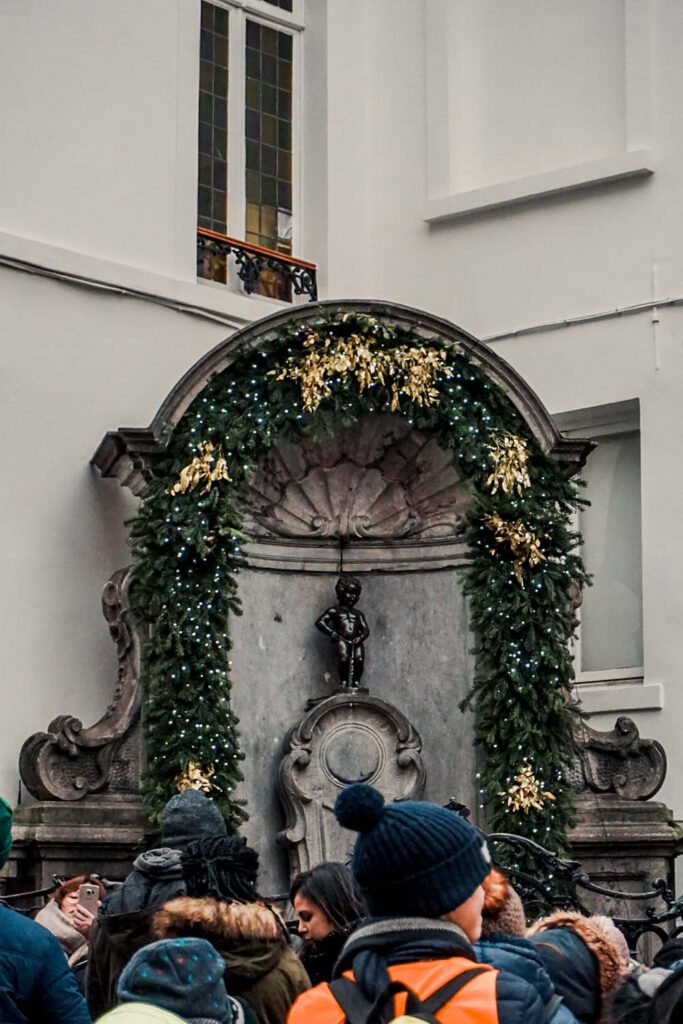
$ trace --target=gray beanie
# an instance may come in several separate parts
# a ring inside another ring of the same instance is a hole
[[[189,788],[171,798],[166,805],[161,817],[161,845],[183,851],[190,842],[204,838],[227,835],[226,823],[216,805],[202,792]]]

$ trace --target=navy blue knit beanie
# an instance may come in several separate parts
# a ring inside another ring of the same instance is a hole
[[[188,1022],[204,1020],[233,1024],[233,1004],[226,990],[224,982],[225,963],[222,957],[207,940],[195,938],[173,938],[154,942],[137,951],[123,970],[118,983],[118,997],[121,1002],[138,1002],[149,1003],[174,1013]]]
[[[374,916],[415,915],[438,918],[459,906],[474,892],[491,870],[490,854],[479,833],[463,818],[440,806],[425,802],[398,802],[387,805],[379,792],[371,786],[359,783],[349,786],[340,793],[335,803],[335,814],[341,826],[360,833],[355,845],[351,867]]]

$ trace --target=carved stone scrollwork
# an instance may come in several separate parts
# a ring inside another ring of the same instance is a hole
[[[348,861],[355,837],[338,825],[333,812],[336,797],[342,788],[354,782],[367,782],[377,786],[388,801],[420,798],[424,790],[426,774],[421,752],[421,739],[415,728],[392,704],[370,695],[357,692],[353,694],[339,694],[316,703],[289,735],[279,773],[279,791],[286,815],[286,826],[277,839],[289,849],[292,872],[304,870],[324,860]]]
[[[667,764],[665,750],[660,743],[651,739],[641,739],[636,724],[628,716],[619,716],[612,731],[597,731],[582,723],[576,734],[577,758],[572,782],[577,790],[590,790],[597,793],[612,792],[623,799],[644,801],[654,796],[665,781]]]
[[[140,639],[129,618],[129,592],[133,577],[129,569],[123,569],[116,572],[105,586],[102,599],[103,612],[117,650],[118,676],[113,698],[102,718],[89,728],[84,728],[80,720],[70,715],[61,715],[51,722],[47,732],[36,733],[26,740],[21,750],[19,766],[23,782],[35,797],[42,800],[75,801],[106,789],[119,794],[137,793],[139,786],[140,756],[138,728],[141,693],[139,683]]]

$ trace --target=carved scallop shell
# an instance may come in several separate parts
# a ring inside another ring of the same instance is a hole
[[[342,429],[333,439],[320,443],[305,440],[299,446],[280,441],[256,473],[251,485],[248,526],[255,535],[297,538],[397,539],[417,535],[427,538],[450,537],[459,533],[468,496],[450,455],[398,417],[368,417],[352,427]]]

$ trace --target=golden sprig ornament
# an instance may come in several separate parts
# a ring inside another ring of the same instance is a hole
[[[191,462],[181,470],[177,481],[166,492],[172,495],[184,494],[197,488],[200,484],[204,483],[203,493],[208,493],[211,489],[213,483],[219,480],[230,480],[226,461],[223,457],[221,451],[210,442],[200,442],[197,446],[199,454],[193,458]]]
[[[486,445],[494,469],[484,483],[494,496],[500,489],[506,494],[521,494],[531,483],[528,470],[529,452],[526,440],[506,431],[491,431],[491,444]]]
[[[531,764],[526,763],[521,766],[508,790],[499,794],[506,798],[507,806],[515,813],[523,812],[527,814],[532,810],[543,811],[545,803],[555,801],[555,796],[549,791],[542,788],[542,784],[536,777]]]
[[[512,522],[504,519],[497,513],[492,513],[484,516],[484,523],[493,530],[495,543],[499,545],[508,545],[513,556],[513,570],[520,585],[524,587],[523,567],[527,565],[533,567],[547,559],[541,548],[539,538],[520,521]],[[495,548],[491,548],[491,553],[495,554]]]
[[[331,395],[330,382],[336,378],[354,377],[361,393],[375,384],[389,385],[391,393],[391,412],[399,410],[401,397],[405,397],[419,405],[428,406],[438,401],[439,393],[435,385],[438,379],[452,377],[452,370],[445,364],[446,356],[445,350],[430,346],[419,348],[400,346],[384,350],[376,348],[376,338],[354,333],[345,338],[321,337],[317,332],[310,332],[303,342],[304,356],[289,356],[283,368],[270,371],[279,380],[288,379],[299,382],[305,412],[315,412],[323,400]]]
[[[220,788],[212,781],[215,774],[215,770],[212,764],[204,767],[197,763],[190,762],[184,771],[178,775],[174,781],[178,792],[183,792],[188,789],[194,789],[210,795],[220,792]]]

